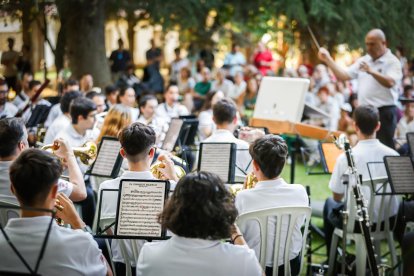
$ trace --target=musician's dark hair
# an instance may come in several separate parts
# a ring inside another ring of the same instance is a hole
[[[113,85],[109,85],[105,87],[105,95],[107,96],[119,90],[119,88],[117,86]]]
[[[67,88],[69,86],[79,85],[79,82],[77,80],[73,79],[68,79],[64,84],[64,88]]]
[[[0,120],[0,157],[4,158],[9,157],[15,154],[18,144],[24,139],[27,139],[27,137],[25,138],[25,124],[22,118],[5,118]]]
[[[215,174],[207,172],[193,172],[181,178],[176,187],[172,196],[167,202],[163,211],[160,215],[158,219],[162,226],[170,230],[175,234],[182,237],[212,240],[227,239],[231,234],[231,228],[238,214],[238,212],[234,204],[233,198],[224,185],[221,179]]]
[[[357,127],[360,129],[361,133],[367,136],[372,136],[370,135],[374,134],[376,128],[379,122],[379,112],[377,108],[371,105],[361,105],[356,108],[353,113],[353,118]]]
[[[37,80],[33,80],[29,82],[29,89],[31,90],[36,86],[41,85],[41,82]]]
[[[92,90],[92,91],[87,92],[85,95],[86,98],[93,100],[93,98],[97,96],[104,97],[104,95],[102,95],[102,94]]]
[[[156,100],[158,101],[156,97],[154,95],[150,94],[146,95],[145,95],[140,98],[139,105],[139,109],[141,109],[141,108],[146,106],[147,102],[151,100]]]
[[[77,91],[68,91],[70,92],[66,92],[62,97],[60,101],[60,107],[63,113],[68,113],[70,110],[70,106],[71,102],[75,99],[83,96],[83,94],[81,92]]]
[[[286,142],[280,136],[272,134],[268,134],[254,141],[250,146],[249,151],[252,158],[258,165],[264,176],[269,179],[272,179],[279,176],[281,173],[285,164],[288,152],[288,148]]]
[[[89,113],[97,109],[96,105],[95,104],[92,100],[82,97],[74,99],[70,105],[70,113],[72,120],[72,124],[77,124],[78,122],[78,116],[82,116],[85,120],[86,119]]]
[[[37,149],[27,149],[20,154],[19,157],[11,164],[9,172],[10,180],[14,188],[16,196],[22,205],[27,206],[33,206],[37,203],[44,202],[53,185],[56,185],[59,178],[62,172],[62,166],[59,158],[48,152]]]
[[[125,152],[128,160],[135,163],[143,160],[145,156],[149,153],[150,149],[154,146],[156,139],[156,135],[152,127],[143,124],[138,122],[136,122],[121,130],[118,136],[118,140],[120,141],[121,145]]]
[[[124,86],[120,88],[119,93],[117,98],[117,102],[120,103],[121,103],[120,98],[124,96],[125,95],[127,90],[130,89],[134,89],[130,86]]]
[[[225,98],[220,100],[214,105],[213,110],[213,117],[216,124],[231,123],[236,116],[237,112],[237,108],[234,102],[230,99]]]

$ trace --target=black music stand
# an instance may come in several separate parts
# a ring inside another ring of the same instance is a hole
[[[414,132],[407,132],[406,135],[407,142],[409,150],[409,153],[413,160],[414,160]]]
[[[42,212],[46,212],[51,214],[51,219],[47,229],[46,234],[42,243],[38,257],[34,268],[30,267],[30,266],[27,262],[22,255],[14,245],[7,234],[1,223],[0,224],[0,231],[3,235],[10,246],[22,263],[24,267],[26,267],[29,272],[25,273],[23,272],[3,271],[0,267],[0,275],[41,275],[38,272],[39,267],[44,255],[52,226],[54,220],[55,212],[52,210],[40,208],[36,208],[20,206],[13,206],[6,204],[0,204],[0,209],[3,208],[19,210],[25,210]]]
[[[237,145],[234,143],[200,143],[200,146],[197,171],[205,171],[217,174],[225,183],[235,183],[235,169],[236,157]]]
[[[119,189],[102,189],[100,195],[100,200],[98,206],[98,214],[96,232],[94,236],[102,238],[123,239],[142,239],[150,241],[153,240],[162,240],[166,239],[166,230],[159,225],[157,221],[158,214],[161,212],[165,202],[167,200],[170,187],[169,181],[157,180],[122,179],[120,183]],[[115,216],[110,218],[106,225],[101,226],[102,215],[101,212],[104,195],[110,193],[116,193],[117,200]],[[144,227],[150,227],[152,230],[145,231]],[[114,233],[104,234],[108,230]],[[154,198],[149,198],[151,196]]]
[[[384,162],[387,173],[392,191],[392,194],[396,194],[405,195],[414,194],[414,173],[413,162],[410,156],[384,156]]]
[[[90,175],[105,177],[110,178],[115,178],[118,176],[122,163],[123,159],[119,152],[121,148],[121,145],[117,138],[112,137],[104,136],[99,146],[97,156],[95,161],[92,166],[90,170]]]

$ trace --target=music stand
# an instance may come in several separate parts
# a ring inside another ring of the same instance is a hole
[[[166,238],[166,230],[158,222],[158,215],[163,211],[164,205],[168,197],[169,189],[169,181],[157,180],[148,180],[122,179],[120,183],[116,216],[115,230],[114,233],[116,238],[129,239],[162,240]]]
[[[237,145],[234,143],[200,143],[199,158],[197,171],[205,171],[217,174],[225,183],[234,183],[235,177],[235,169],[236,157]]]
[[[96,159],[91,168],[90,173],[91,175],[111,178],[115,178],[118,176],[122,163],[122,157],[119,152],[121,148],[121,145],[117,138],[112,137],[104,136],[98,148],[98,151]]]
[[[414,193],[414,184],[413,180],[414,178],[414,173],[413,162],[410,156],[384,156],[384,162],[387,173],[392,191],[393,194],[398,194],[405,195]]]
[[[55,213],[53,210],[40,208],[36,208],[21,206],[12,206],[8,204],[0,204],[0,208],[14,209],[19,210],[24,210],[42,212],[51,213],[51,219],[47,229],[46,234],[42,243],[38,257],[35,264],[35,267],[33,268],[29,265],[22,255],[14,245],[7,234],[1,222],[0,224],[0,231],[3,235],[10,246],[11,246],[12,250],[17,256],[29,272],[27,273],[22,272],[4,271],[0,270],[0,275],[41,275],[37,273],[40,265],[40,263],[43,258],[46,248],[52,226],[54,219]]]
[[[318,145],[320,153],[321,159],[321,163],[326,174],[332,174],[333,171],[336,163],[336,161],[339,156],[342,152],[342,150],[338,149],[334,143],[326,142],[319,142],[319,145]]]
[[[409,149],[409,153],[412,158],[414,158],[414,132],[407,132],[406,135],[407,142]]]
[[[168,152],[172,152],[174,149],[177,143],[184,121],[183,119],[176,118],[172,118],[167,132],[162,145],[161,148],[162,149]]]

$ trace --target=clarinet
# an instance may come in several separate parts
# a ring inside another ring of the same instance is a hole
[[[368,262],[372,275],[379,276],[379,271],[376,259],[374,250],[374,246],[371,239],[370,230],[370,224],[369,217],[363,196],[360,189],[360,180],[358,176],[357,177],[357,172],[353,158],[351,148],[348,140],[345,138],[344,148],[348,164],[351,170],[352,174],[354,174],[356,178],[356,184],[353,188],[353,193],[355,198],[357,210],[358,220],[365,242],[367,253],[368,258]]]

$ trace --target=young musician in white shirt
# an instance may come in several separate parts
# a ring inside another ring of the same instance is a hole
[[[164,228],[169,230],[175,234],[169,240],[158,242],[147,243],[142,247],[137,264],[137,276],[156,276],[160,275],[183,276],[195,275],[200,276],[226,276],[230,275],[247,276],[257,276],[262,275],[262,270],[256,258],[253,250],[249,249],[244,240],[243,236],[234,224],[237,215],[237,211],[234,205],[232,196],[226,189],[220,178],[213,173],[201,172],[195,172],[185,176],[179,181],[173,194],[166,204],[164,209],[159,217],[159,221]],[[230,237],[234,245],[222,241]]]
[[[236,178],[240,179],[244,179],[247,171],[251,171],[251,157],[248,150],[250,145],[245,141],[236,138],[233,134],[237,126],[237,107],[231,99],[220,99],[213,107],[213,120],[216,125],[216,129],[211,136],[204,140],[205,143],[234,143],[237,145],[236,162],[236,168],[235,172]]]
[[[296,184],[288,184],[280,176],[287,159],[288,148],[285,142],[280,136],[270,134],[262,137],[254,141],[250,146],[250,153],[253,159],[253,171],[258,180],[258,182],[253,189],[244,190],[239,192],[236,197],[235,204],[240,214],[267,208],[287,206],[309,206],[309,199],[305,189],[302,185]],[[301,227],[304,221],[304,218],[296,224],[292,236],[292,241],[290,251],[290,261],[291,271],[290,275],[298,275],[300,270],[300,257],[302,245],[302,238]],[[258,259],[260,255],[260,236],[259,225],[255,222],[248,222],[245,227],[240,229],[250,247],[255,250]],[[268,229],[268,236],[266,266],[266,275],[272,275],[273,260],[274,240],[274,234],[276,223],[273,217]],[[284,264],[283,258],[284,254],[283,242],[281,242],[281,246],[279,250],[279,264]],[[287,229],[282,226],[282,240],[287,238]],[[279,275],[283,275],[284,271],[284,265],[279,265]]]
[[[27,133],[23,120],[18,118],[9,118],[0,120],[0,198],[13,203],[17,203],[17,200],[11,192],[10,186],[9,173],[10,167],[12,163],[22,152],[28,148]],[[56,142],[57,147],[59,147],[58,154],[60,153],[67,154],[62,156],[65,160],[68,170],[69,180],[70,182],[60,179],[58,182],[58,192],[64,193],[66,195],[73,201],[80,201],[86,199],[86,189],[82,174],[70,147],[67,142],[59,138]]]
[[[125,128],[119,133],[118,138],[122,147],[120,151],[121,156],[127,159],[129,170],[124,172],[121,176],[112,180],[108,180],[102,183],[99,188],[99,196],[103,189],[119,189],[119,184],[122,179],[155,179],[150,170],[151,163],[155,153],[155,144],[156,134],[152,128],[141,123],[136,122]],[[101,199],[101,218],[114,218],[116,215],[117,202],[118,198],[118,193],[104,191]],[[121,254],[118,240],[113,239],[111,247],[117,275],[125,275],[125,264]],[[174,164],[167,156],[162,156],[165,167],[160,169],[166,179],[177,181],[177,177],[175,173]],[[129,243],[134,241],[126,241],[128,253],[132,258],[132,252]],[[134,260],[130,265],[134,268],[136,264]],[[138,241],[138,246],[142,245],[143,241]]]
[[[158,107],[156,111],[156,115],[164,120],[169,123],[170,122],[172,118],[178,118],[179,116],[183,116],[188,115],[190,114],[186,107],[178,102],[179,96],[179,90],[177,86],[175,85],[171,85],[165,90],[164,95],[165,102],[158,105]]]
[[[62,210],[57,212],[57,216],[71,225],[72,229],[61,227],[51,218],[51,212],[22,209],[20,218],[10,218],[4,229],[11,242],[30,267],[34,269],[46,235],[48,235],[47,244],[37,272],[41,275],[112,275],[111,270],[91,234],[83,232],[85,225],[79,217],[70,200],[65,195],[58,195],[58,187],[57,183],[62,171],[61,161],[50,153],[36,149],[27,149],[13,163],[10,168],[11,187],[21,206],[53,210],[59,199]],[[2,232],[0,236],[0,270],[15,273],[30,273],[11,246]],[[46,233],[51,222],[50,233]],[[66,156],[73,153],[66,152]]]
[[[157,136],[156,141],[157,146],[161,144],[165,137],[165,133],[166,133],[168,129],[168,125],[166,121],[162,118],[156,115],[156,111],[158,106],[158,102],[157,98],[153,95],[149,94],[150,95],[145,95],[140,98],[139,105],[140,115],[138,118],[137,122],[140,122],[153,128]]]

